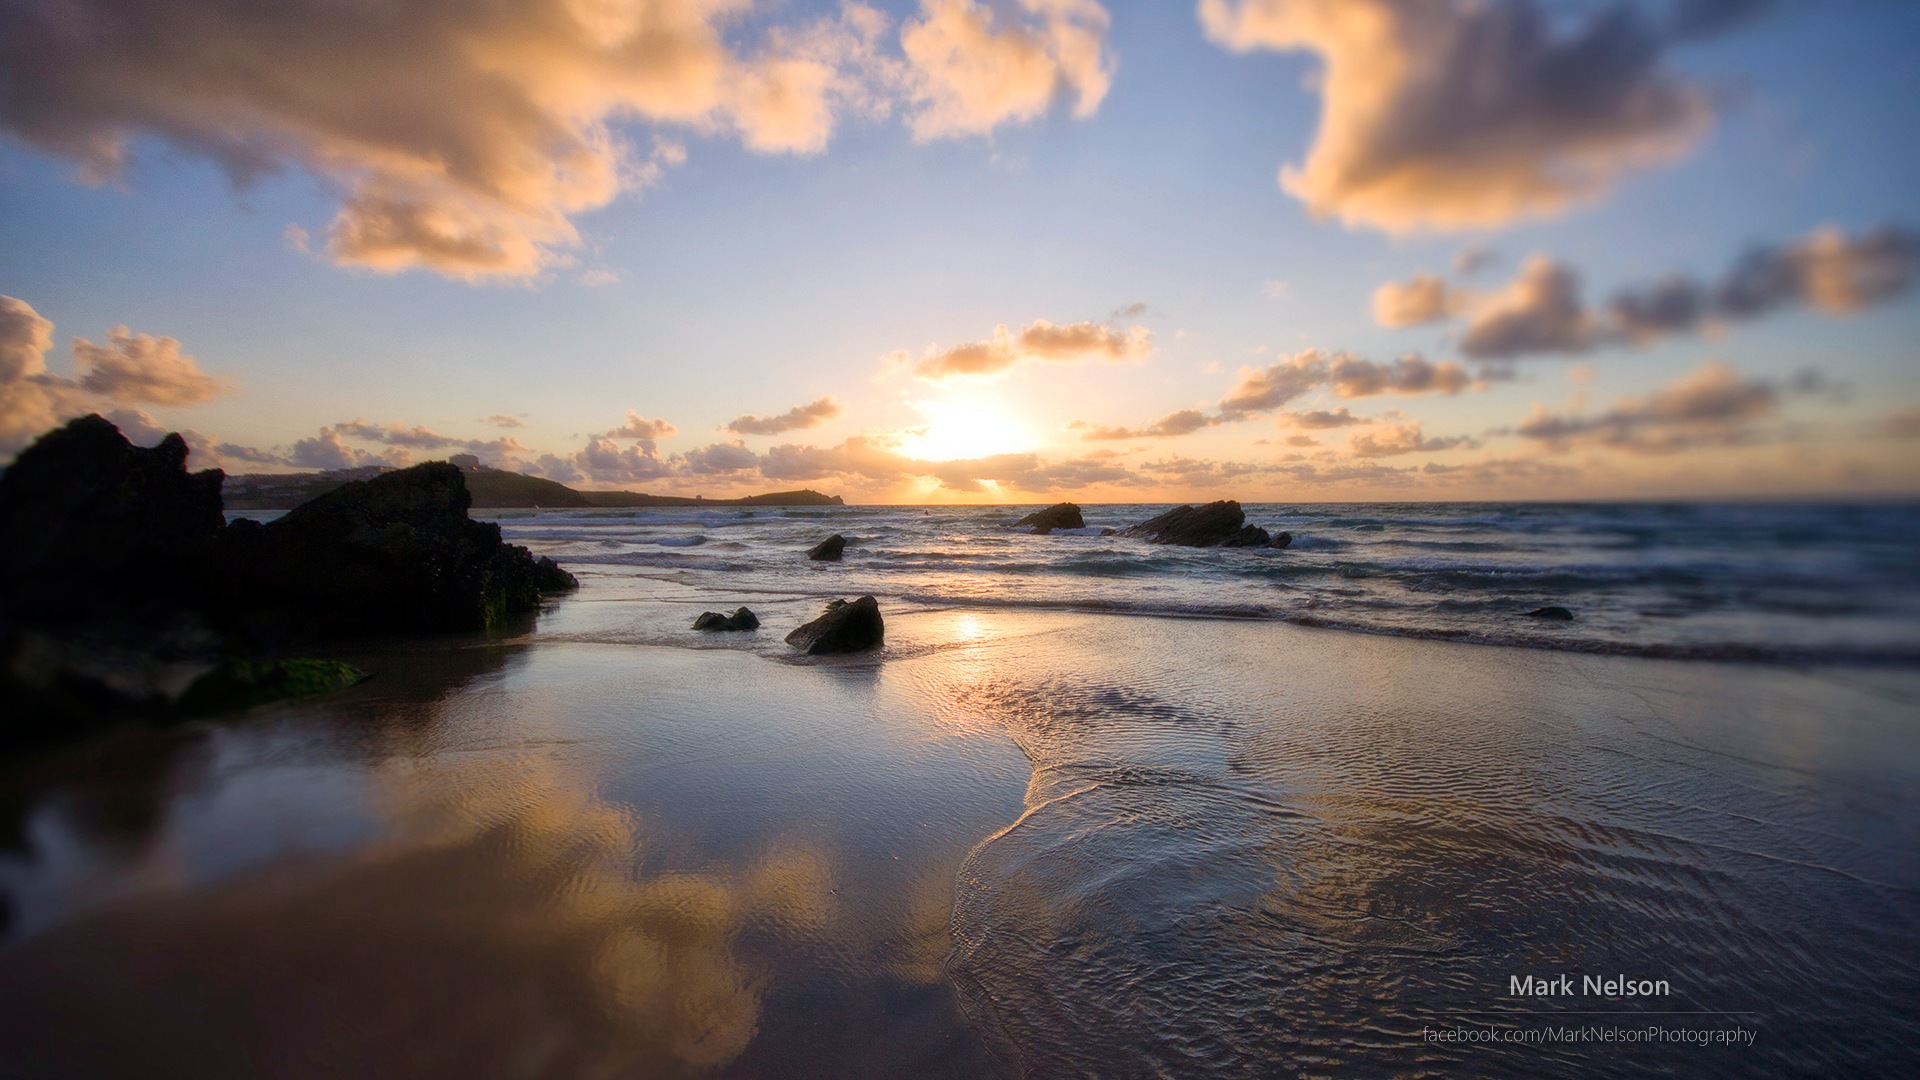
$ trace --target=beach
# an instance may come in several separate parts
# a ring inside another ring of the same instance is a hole
[[[855,657],[800,658],[778,638],[838,591],[828,569],[811,595],[747,579],[725,596],[685,570],[582,566],[582,589],[507,634],[373,643],[341,655],[374,676],[343,695],[162,733],[126,734],[46,755],[9,773],[6,798],[19,839],[0,864],[11,924],[0,962],[0,1064],[24,1075],[808,1076],[1155,1075],[1900,1075],[1920,1048],[1909,1004],[1920,991],[1920,673],[1902,665],[1764,665],[1488,645],[1238,618],[943,603],[884,595],[886,647]],[[762,613],[762,632],[698,636],[684,627],[730,598]],[[1661,996],[1582,995],[1582,977],[1667,983]],[[1581,1029],[1589,1035],[1529,1044],[1438,1032]],[[1516,996],[1512,979],[1565,975],[1575,993]],[[1750,1031],[1749,1044],[1703,1043],[1650,1031]]]

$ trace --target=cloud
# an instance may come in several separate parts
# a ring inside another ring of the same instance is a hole
[[[1730,317],[1751,318],[1782,307],[1800,305],[1828,314],[1847,314],[1907,293],[1915,280],[1916,263],[1920,263],[1920,233],[1888,224],[1853,239],[1834,226],[1820,229],[1783,247],[1758,246],[1744,255],[1712,290],[1714,312]]]
[[[1334,358],[1330,371],[1331,382],[1337,397],[1351,398],[1381,395],[1411,395],[1439,393],[1451,396],[1476,385],[1476,380],[1456,361],[1431,362],[1416,354],[1405,355],[1387,365],[1342,353]]]
[[[917,378],[935,381],[964,376],[985,377],[999,374],[1024,359],[1070,362],[1084,360],[1120,361],[1141,358],[1152,350],[1151,333],[1145,326],[1134,326],[1123,332],[1090,321],[1058,326],[1040,318],[1014,336],[1004,324],[997,327],[991,340],[961,345],[943,352],[930,351],[910,367]]]
[[[662,458],[650,441],[636,442],[624,448],[609,436],[595,436],[590,438],[585,448],[575,453],[569,460],[569,465],[579,473],[595,481],[610,483],[631,483],[657,479],[673,475],[675,470],[670,462]]]
[[[11,454],[62,421],[91,412],[114,413],[115,404],[139,403],[178,406],[196,405],[232,391],[231,383],[202,373],[191,356],[185,355],[176,339],[131,333],[124,325],[109,332],[106,346],[77,338],[70,343],[77,379],[49,373],[44,356],[52,349],[54,324],[21,299],[0,295],[0,454]],[[121,409],[117,413],[142,430],[154,420],[138,409]]]
[[[1471,276],[1499,262],[1501,258],[1500,252],[1478,243],[1470,243],[1457,252],[1451,263],[1452,272],[1458,276]]]
[[[1880,421],[1879,428],[1882,434],[1889,437],[1903,439],[1920,438],[1920,407],[1907,407],[1890,412]]]
[[[652,181],[677,158],[668,145],[638,152],[615,126],[626,119],[736,132],[748,147],[763,152],[813,153],[825,145],[839,114],[876,109],[888,74],[872,55],[885,18],[859,3],[803,26],[770,29],[749,53],[724,42],[722,29],[748,6],[741,0],[431,0],[392,4],[344,4],[328,0],[281,0],[268,10],[251,0],[69,0],[0,8],[0,128],[46,153],[73,161],[90,180],[118,179],[143,136],[218,163],[238,186],[290,168],[306,170],[338,195],[339,210],[327,232],[326,251],[336,262],[390,272],[421,266],[458,279],[524,278],[562,260],[581,241],[572,218]]]
[[[739,441],[728,443],[716,443],[687,452],[684,456],[684,467],[692,473],[702,475],[736,472],[758,468],[759,456]]]
[[[1677,39],[1705,37],[1723,33],[1752,21],[1775,7],[1775,0],[1676,0],[1670,10],[1667,22],[1667,34]]]
[[[726,424],[726,430],[743,435],[774,435],[789,431],[815,427],[840,414],[841,408],[831,397],[822,397],[810,403],[795,407],[782,414],[764,417],[743,414]]]
[[[1368,418],[1353,416],[1346,407],[1331,411],[1320,410],[1283,414],[1282,419],[1295,427],[1311,430],[1327,429],[1372,423]]]
[[[521,417],[508,414],[494,414],[487,417],[482,418],[480,422],[503,428],[521,428],[525,426],[525,421]]]
[[[1388,327],[1404,327],[1445,319],[1461,309],[1467,297],[1450,290],[1444,278],[1431,274],[1418,274],[1404,283],[1388,282],[1378,287],[1372,298],[1373,315],[1380,325]]]
[[[1198,410],[1185,409],[1170,413],[1141,428],[1107,427],[1096,427],[1077,422],[1069,426],[1085,428],[1080,438],[1089,441],[1111,441],[1140,438],[1178,437],[1221,422],[1217,417],[1210,417]]]
[[[333,425],[331,429],[342,436],[394,446],[428,450],[435,450],[464,445],[466,441],[435,432],[418,425],[408,428],[398,423],[382,426],[356,419]]]
[[[1218,403],[1214,416],[1192,408],[1173,412],[1144,427],[1096,426],[1077,421],[1071,427],[1084,429],[1082,439],[1099,441],[1149,437],[1177,437],[1214,425],[1240,422],[1257,415],[1273,412],[1318,389],[1329,387],[1338,398],[1355,398],[1388,395],[1457,394],[1467,389],[1483,390],[1494,381],[1512,376],[1503,369],[1485,367],[1475,376],[1457,361],[1432,362],[1417,354],[1409,354],[1389,363],[1374,362],[1344,351],[1330,353],[1309,348],[1264,368],[1242,367],[1234,385]],[[1370,422],[1350,415],[1344,407],[1336,413],[1320,412],[1291,414],[1309,421],[1301,426],[1334,426]]]
[[[1713,121],[1709,96],[1667,71],[1662,55],[1670,40],[1629,2],[1609,3],[1575,26],[1532,0],[1201,0],[1198,13],[1208,38],[1232,50],[1311,50],[1323,58],[1321,125],[1303,166],[1284,168],[1280,184],[1316,214],[1393,232],[1502,226],[1519,218],[1548,216],[1602,195],[1629,172],[1678,157],[1696,144]]]
[[[1480,444],[1469,436],[1456,436],[1433,438],[1424,436],[1419,422],[1392,425],[1354,434],[1349,441],[1350,448],[1357,455],[1364,458],[1394,456],[1417,452],[1435,452],[1458,448],[1477,448]]]
[[[314,437],[295,441],[288,461],[295,466],[325,470],[337,470],[379,465],[403,467],[412,463],[411,453],[405,447],[393,447],[377,455],[347,444],[341,432],[332,427],[322,427]]]
[[[1784,244],[1754,246],[1716,280],[1703,281],[1677,273],[1619,290],[1602,308],[1593,308],[1585,302],[1578,272],[1542,253],[1530,256],[1511,283],[1490,293],[1468,292],[1429,275],[1382,286],[1374,296],[1375,316],[1383,325],[1404,326],[1465,313],[1468,321],[1459,345],[1466,355],[1493,360],[1548,353],[1579,353],[1613,345],[1645,345],[1670,336],[1699,332],[1715,320],[1743,321],[1797,306],[1840,317],[1908,295],[1920,273],[1920,232],[1890,223],[1852,236],[1828,226]]]
[[[1075,118],[1092,117],[1108,91],[1115,66],[1105,41],[1110,19],[1105,8],[1093,0],[1018,0],[1017,6],[984,4],[971,0],[922,0],[919,17],[904,24],[899,40],[905,55],[912,112],[907,123],[917,141],[990,134],[999,125],[1041,118],[1056,100],[1072,96]]]
[[[44,362],[45,353],[51,349],[54,324],[37,313],[26,301],[0,295],[0,453],[13,453],[64,418],[86,412],[86,403],[69,381],[48,374]]]
[[[81,338],[74,339],[71,346],[81,387],[117,401],[138,402],[169,406],[188,406],[200,404],[232,391],[230,384],[201,372],[193,357],[183,354],[179,340],[132,333],[123,325],[108,332],[108,345],[98,345]]]
[[[1520,436],[1546,444],[1550,449],[1563,450],[1581,442],[1641,452],[1666,452],[1701,445],[1751,441],[1750,423],[1775,413],[1782,390],[1769,382],[1745,378],[1724,362],[1713,361],[1646,396],[1624,398],[1611,409],[1595,415],[1558,414],[1539,406],[1515,430]]]
[[[1581,352],[1592,346],[1597,337],[1597,321],[1581,302],[1579,277],[1571,268],[1537,253],[1528,259],[1513,282],[1477,305],[1459,344],[1462,352],[1480,358],[1505,358],[1540,352]]]
[[[1253,414],[1276,410],[1328,381],[1328,357],[1316,349],[1309,349],[1262,369],[1243,367],[1239,372],[1236,384],[1219,404],[1221,416],[1227,420],[1239,420]]]
[[[604,438],[613,439],[633,439],[650,443],[655,440],[667,438],[677,434],[678,429],[672,424],[663,419],[646,419],[635,411],[628,410],[624,424],[606,433]]]

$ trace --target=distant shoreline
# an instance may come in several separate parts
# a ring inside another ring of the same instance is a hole
[[[844,506],[842,497],[806,489],[720,499],[656,495],[622,490],[602,491],[575,489],[552,480],[486,468],[462,469],[474,509],[531,509],[744,506]],[[313,499],[344,484],[374,474],[375,470],[357,469],[308,474],[243,474],[226,476],[221,494],[226,510],[287,510]]]

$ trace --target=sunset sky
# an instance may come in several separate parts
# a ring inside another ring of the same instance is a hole
[[[1920,5],[1889,0],[1141,0],[900,0],[872,5],[791,0],[282,0],[6,0],[0,10],[0,448],[7,457],[60,419],[100,410],[140,442],[182,430],[197,466],[258,473],[421,461],[461,453],[580,486],[719,496],[810,486],[859,502],[1473,499],[1920,494],[1920,137]]]

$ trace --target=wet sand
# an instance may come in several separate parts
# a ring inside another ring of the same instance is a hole
[[[1244,622],[1022,612],[910,611],[891,615],[881,656],[792,663],[766,640],[636,645],[608,631],[611,606],[573,603],[519,641],[416,643],[353,656],[377,677],[341,698],[157,736],[125,736],[16,767],[3,783],[19,849],[0,858],[11,923],[0,959],[0,1074],[171,1076],[543,1076],[1416,1075],[1462,1069],[1484,1075],[1776,1075],[1795,1071],[1895,1075],[1920,1052],[1920,807],[1920,672],[1783,670],[1501,649]],[[1647,1010],[1696,1011],[1687,1024],[1754,1028],[1753,1047],[1654,1045],[1461,1046],[1427,1042],[1423,1029],[1469,1023],[1523,1029],[1569,1008]],[[1508,974],[1563,972],[1669,979],[1667,1000],[1539,1001],[1508,997]]]

